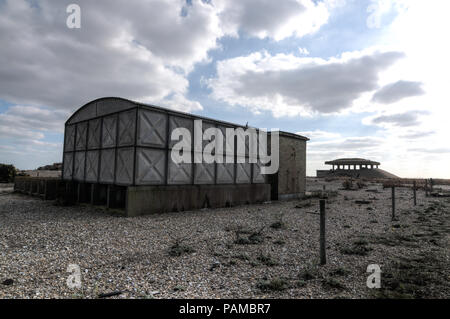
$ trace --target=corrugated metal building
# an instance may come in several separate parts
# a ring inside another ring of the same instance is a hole
[[[225,137],[225,128],[247,128],[242,126],[118,98],[102,98],[88,103],[75,112],[66,122],[65,127],[62,179],[73,182],[78,201],[124,208],[129,216],[150,213],[201,208],[206,206],[215,207],[261,202],[273,199],[295,198],[303,195],[305,191],[306,159],[306,138],[292,133],[279,132],[279,146],[280,169],[278,173],[270,175],[261,175],[261,162],[249,163],[249,139],[245,139],[245,163],[239,163],[239,155],[235,153],[234,163],[175,163],[171,158],[170,152],[177,141],[171,140],[171,132],[176,128],[185,128],[190,132],[193,153],[189,155],[195,157],[194,146],[195,120],[202,120],[202,131],[212,127],[219,129]],[[228,141],[224,138],[223,153],[225,153]],[[203,147],[209,142],[203,141]]]

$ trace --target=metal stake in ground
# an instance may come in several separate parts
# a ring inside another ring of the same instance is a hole
[[[392,201],[392,219],[394,222],[395,218],[395,186],[392,186],[392,193],[391,197]]]
[[[416,182],[414,179],[413,184],[413,192],[414,206],[418,205],[417,204],[416,195]]]
[[[325,200],[321,199],[323,200],[320,200],[320,264],[325,266],[326,262],[326,244],[325,227],[326,215],[325,204]]]

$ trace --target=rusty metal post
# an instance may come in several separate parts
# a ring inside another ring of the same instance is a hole
[[[326,262],[326,233],[325,229],[326,221],[326,217],[325,200],[321,199],[323,200],[320,200],[320,264],[325,266]]]

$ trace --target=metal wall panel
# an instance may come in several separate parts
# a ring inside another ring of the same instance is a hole
[[[75,154],[74,161],[75,159],[74,167],[73,178],[78,181],[84,181],[84,177],[85,159],[85,152],[81,151],[83,152],[75,152]]]
[[[119,113],[119,127],[118,142],[118,146],[126,146],[133,145],[135,137],[136,111],[134,109],[129,111]]]
[[[251,164],[247,162],[245,163],[236,163],[236,183],[250,183],[251,181]]]
[[[234,151],[234,149],[233,142],[229,140],[230,141],[227,141],[226,136],[226,127],[222,126],[218,126],[218,127],[222,133],[223,137],[222,152],[219,151],[218,147],[216,148],[218,155],[219,153],[224,154],[228,153],[227,152],[227,145],[233,149],[233,153]]]
[[[203,150],[205,146],[211,142],[211,141],[215,139],[215,137],[211,137],[213,138],[209,140],[203,140],[203,136],[205,131],[210,128],[215,128],[215,125],[212,123],[207,122],[203,121],[202,124],[202,150]]]
[[[128,185],[132,184],[133,180],[134,162],[134,150],[133,146],[128,148],[121,148],[117,149],[116,175],[116,179],[115,181],[117,184]]]
[[[117,119],[116,115],[113,115],[103,118],[102,139],[102,148],[113,147],[115,146],[116,142],[116,125]]]
[[[64,156],[64,163],[63,178],[66,179],[70,179],[72,178],[73,160],[73,153],[65,153]]]
[[[97,182],[98,174],[99,151],[95,150],[96,151],[88,151],[86,154],[86,173],[85,180],[88,182]]]
[[[88,149],[95,149],[100,147],[100,138],[101,124],[101,120],[99,119],[89,120],[88,139]]]
[[[108,149],[104,150],[101,150],[101,154],[100,175],[100,182],[105,183],[113,183],[114,181],[114,177],[115,149]]]
[[[170,151],[169,153],[169,157],[168,178],[168,184],[191,184],[192,182],[192,164],[190,163],[185,163],[175,164],[170,157]]]
[[[77,123],[76,134],[76,150],[84,150],[86,149],[87,133],[87,122]]]
[[[234,183],[234,164],[230,163],[217,163],[217,183],[220,184],[229,184]]]
[[[65,152],[74,150],[75,140],[75,125],[67,125],[65,129],[65,143],[64,150]]]
[[[141,109],[139,110],[138,133],[138,140],[136,144],[144,146],[156,146],[163,147],[166,145],[167,115],[160,112],[155,112]]]
[[[260,174],[260,166],[256,164],[244,163],[192,163],[174,164],[170,157],[171,148],[177,141],[170,141],[170,134],[176,128],[186,128],[190,133],[190,138],[186,142],[193,147],[195,117],[171,111],[157,108],[115,98],[108,98],[89,103],[72,117],[66,124],[65,139],[64,170],[63,175],[64,179],[74,179],[94,182],[98,180],[102,183],[129,185],[133,183],[139,185],[190,184],[206,184],[261,183],[265,182],[265,177]],[[216,127],[223,133],[223,144],[221,155],[226,154],[226,128],[236,128],[233,124],[200,118],[203,124],[202,131]],[[85,158],[82,152],[70,155],[71,151],[87,151]],[[202,150],[210,141],[202,140]],[[248,156],[248,140],[246,140],[246,156]],[[228,145],[233,145],[233,151],[236,147],[232,141],[228,141]],[[218,152],[218,144],[214,150]],[[73,165],[77,167],[72,172]]]
[[[166,152],[165,150],[151,149],[141,148],[137,148],[136,161],[136,184],[140,185],[151,184],[165,184],[165,172]]]
[[[258,160],[258,163],[254,163],[253,166],[253,183],[265,183],[265,176],[261,174],[261,164]]]
[[[169,118],[169,135],[168,137],[170,142],[168,147],[172,148],[174,144],[175,144],[179,141],[174,140],[173,142],[171,139],[171,134],[175,128],[185,128],[189,130],[191,139],[189,140],[185,140],[189,143],[192,143],[193,135],[193,119],[192,119],[181,117],[170,115]]]
[[[194,183],[197,184],[214,184],[215,182],[215,167],[214,163],[196,163],[195,166],[195,176]]]

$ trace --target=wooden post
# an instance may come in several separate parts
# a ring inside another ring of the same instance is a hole
[[[425,179],[425,196],[428,197],[428,181],[429,180]]]
[[[416,182],[414,179],[413,184],[413,190],[414,206],[418,205],[417,204],[416,189]]]
[[[323,200],[320,200],[320,264],[325,266],[326,262],[326,234],[325,229],[326,215],[325,204],[325,200],[321,199]]]
[[[394,222],[395,218],[395,186],[392,186],[392,193],[391,197],[392,201],[392,219]]]

